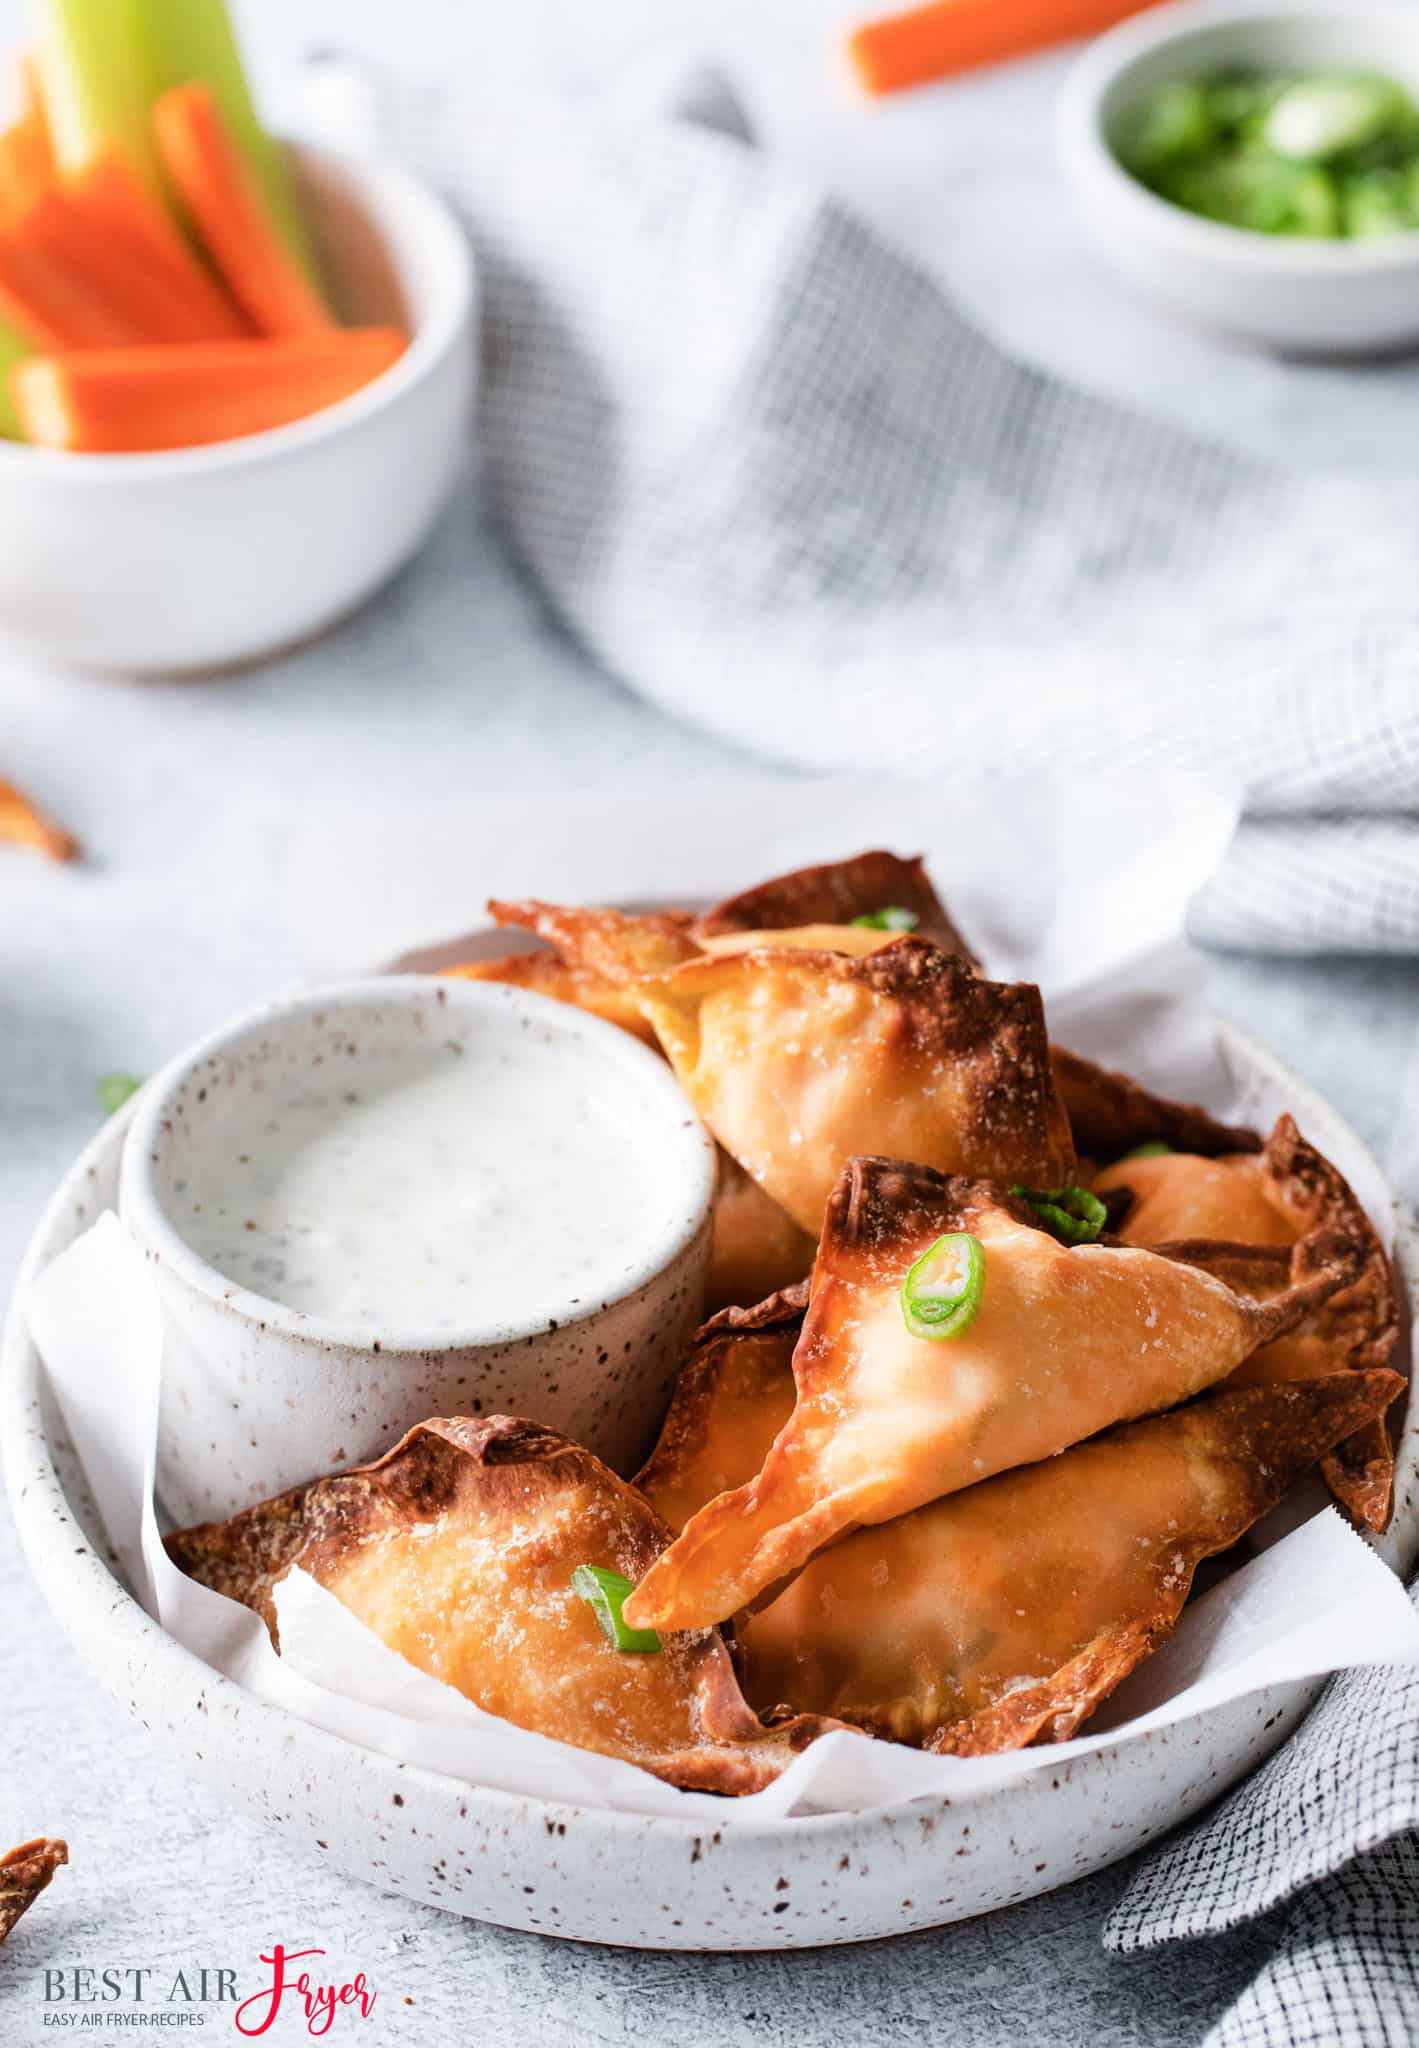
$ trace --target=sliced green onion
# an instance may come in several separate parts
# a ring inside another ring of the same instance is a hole
[[[1086,1188],[1073,1186],[1050,1190],[1035,1190],[1017,1186],[1011,1192],[1023,1197],[1031,1206],[1046,1229],[1067,1244],[1095,1243],[1107,1221],[1107,1211],[1102,1201]]]
[[[1153,1140],[1139,1145],[1123,1155],[1114,1164],[1121,1164],[1135,1160],[1172,1155],[1176,1149],[1164,1140]]]
[[[100,1105],[106,1115],[113,1115],[135,1094],[142,1084],[141,1077],[123,1073],[112,1073],[101,1076],[97,1081],[96,1090]]]
[[[582,1565],[574,1570],[571,1580],[572,1590],[590,1605],[607,1639],[618,1651],[645,1654],[660,1652],[661,1646],[658,1634],[652,1630],[638,1630],[630,1627],[623,1621],[622,1610],[625,1601],[634,1589],[633,1583],[617,1571],[601,1567]]]
[[[1290,84],[1275,99],[1262,128],[1262,139],[1275,154],[1293,160],[1320,162],[1363,148],[1392,131],[1401,129],[1414,110],[1404,90],[1391,79],[1362,72],[1313,75]]]
[[[875,911],[856,916],[851,921],[851,926],[899,933],[908,933],[915,930],[920,921],[918,914],[902,906],[886,906]]]
[[[940,1236],[912,1265],[899,1292],[906,1329],[914,1336],[934,1341],[957,1337],[967,1331],[979,1311],[985,1283],[986,1258],[983,1243],[970,1233],[960,1232]]]

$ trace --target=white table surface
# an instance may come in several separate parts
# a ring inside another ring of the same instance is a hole
[[[395,790],[445,817],[487,793],[632,790],[763,771],[649,711],[583,659],[507,563],[470,472],[432,547],[388,593],[331,637],[255,672],[192,683],[153,685],[58,677],[0,659],[0,771],[41,791],[90,850],[84,865],[63,871],[14,852],[0,860],[0,1295],[40,1201],[94,1124],[94,1076],[116,1068],[145,1072],[204,1026],[305,971],[380,958],[396,924],[403,942],[436,936],[460,890],[430,882],[427,916],[389,816]],[[1123,1882],[1119,1872],[983,1922],[874,1948],[795,1957],[688,1959],[573,1948],[466,1924],[335,1877],[225,1811],[218,1788],[191,1786],[92,1687],[25,1576],[7,1517],[0,1521],[0,1847],[40,1830],[68,1835],[74,1860],[0,1955],[0,2044],[18,2048],[54,2038],[42,2024],[41,1969],[52,1964],[233,1964],[247,1982],[269,1941],[326,1947],[332,1976],[364,1968],[381,1992],[374,2019],[335,2025],[359,2041],[794,2043],[796,2048],[943,2037],[967,2043],[1196,2043],[1266,1949],[1265,1928],[1190,1954],[1117,1963],[1098,1950],[1098,1921]],[[1047,112],[1060,65],[1051,58],[875,109],[854,102],[834,62],[832,0],[483,0],[253,0],[249,35],[277,102],[294,59],[322,44],[362,47],[454,75],[460,63],[537,68],[590,89],[679,56],[718,55],[741,84],[769,145],[837,183],[943,270],[980,319],[1036,360],[1281,460],[1403,462],[1419,419],[1419,364],[1303,369],[1250,356],[1161,322],[1103,275],[1082,248],[1050,155]],[[1419,966],[1411,962],[1265,963],[1217,960],[1217,1000],[1328,1093],[1391,1162],[1400,1089],[1419,1086]],[[381,939],[355,954],[345,938],[366,919]],[[13,32],[18,0],[0,0],[0,42]],[[480,890],[469,876],[464,923],[475,921]],[[283,2022],[267,2039],[308,2038]]]

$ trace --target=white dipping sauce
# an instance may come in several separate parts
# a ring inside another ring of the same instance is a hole
[[[342,1323],[405,1331],[545,1327],[549,1317],[592,1311],[623,1290],[625,1276],[661,1232],[669,1196],[668,1169],[633,1108],[631,1079],[567,1040],[511,1032],[494,1043],[447,1044],[275,1073],[262,1091],[217,1117],[166,1199],[171,1220],[192,1247],[229,1280],[292,1309]]]

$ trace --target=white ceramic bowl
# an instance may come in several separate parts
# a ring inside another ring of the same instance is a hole
[[[139,1094],[124,1151],[119,1212],[151,1260],[167,1322],[157,1480],[160,1501],[180,1522],[217,1518],[332,1468],[374,1456],[427,1415],[508,1413],[530,1416],[561,1429],[625,1472],[646,1454],[703,1307],[715,1177],[715,1148],[663,1061],[626,1033],[582,1011],[500,984],[412,977],[340,984],[277,1003],[219,1030],[171,1063]],[[575,1066],[580,1080],[653,1150],[662,1198],[644,1235],[621,1251],[583,1299],[565,1298],[553,1247],[545,1250],[549,1293],[533,1313],[461,1327],[376,1325],[309,1314],[249,1291],[205,1260],[182,1236],[183,1189],[202,1162],[220,1159],[316,1072],[336,1066],[353,1087],[375,1088],[405,1054],[446,1056],[460,1074],[516,1045],[530,1079],[540,1061]]]
[[[166,1767],[179,1762],[316,1861],[455,1914],[564,1938],[658,1949],[776,1950],[849,1942],[944,1925],[1053,1889],[1125,1856],[1207,1806],[1287,1739],[1323,1687],[1318,1680],[1281,1684],[1140,1740],[1107,1747],[976,1798],[927,1798],[876,1811],[707,1830],[703,1821],[623,1815],[480,1788],[354,1745],[264,1703],[196,1658],[147,1615],[115,1573],[88,1489],[23,1322],[27,1282],[113,1202],[125,1111],[100,1132],[58,1187],[27,1251],[0,1355],[0,1455],[25,1553],[59,1621],[98,1681],[154,1738]],[[1221,1048],[1242,1093],[1239,1113],[1265,1122],[1285,1102],[1311,1137],[1349,1171],[1357,1171],[1365,1149],[1330,1106],[1249,1038],[1224,1027]],[[1397,1511],[1383,1551],[1407,1575],[1419,1550],[1419,1403],[1410,1402],[1398,1455]],[[1406,1332],[1419,1283],[1419,1231],[1396,1205],[1396,1265]],[[485,933],[479,951],[506,950],[510,933]]]
[[[1058,139],[1064,165],[1093,238],[1117,271],[1180,313],[1289,353],[1338,354],[1388,351],[1419,339],[1419,233],[1352,242],[1276,237],[1214,223],[1157,198],[1123,169],[1110,146],[1121,118],[1138,101],[1166,83],[1234,66],[1273,70],[1368,68],[1391,74],[1419,98],[1419,10],[1332,7],[1315,11],[1185,0],[1147,11],[1094,42],[1067,77],[1058,109]]]
[[[412,339],[400,361],[354,396],[292,425],[208,447],[130,455],[69,455],[0,440],[0,632],[27,650],[68,665],[115,672],[172,673],[243,662],[309,636],[356,606],[413,555],[446,500],[465,441],[475,378],[473,264],[466,239],[443,200],[404,174],[299,146],[292,152],[324,275],[338,313],[348,322],[404,324]]]

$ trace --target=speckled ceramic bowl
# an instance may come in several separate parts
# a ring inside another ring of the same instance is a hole
[[[1101,1749],[979,1797],[927,1798],[861,1815],[830,1815],[750,1826],[634,1817],[490,1791],[364,1750],[260,1702],[196,1658],[151,1620],[116,1576],[88,1490],[19,1312],[12,1313],[0,1359],[0,1442],[10,1499],[29,1561],[59,1620],[101,1684],[153,1735],[167,1761],[180,1761],[312,1858],[406,1896],[468,1917],[571,1939],[655,1949],[774,1950],[859,1941],[959,1921],[1052,1889],[1113,1862],[1198,1812],[1285,1742],[1323,1687],[1319,1680],[1279,1685],[1137,1740]],[[1310,1136],[1350,1172],[1366,1149],[1325,1101],[1247,1036],[1224,1026],[1220,1046],[1239,1089],[1241,1114],[1263,1121],[1288,1104]],[[68,1173],[36,1230],[16,1292],[114,1201],[125,1114],[104,1129]],[[1395,1568],[1409,1571],[1419,1554],[1419,1403],[1411,1400],[1399,1448],[1396,1518],[1381,1548]],[[1391,1216],[1407,1358],[1412,1304],[1419,1289],[1419,1232],[1397,1204]],[[403,963],[407,968],[507,948],[508,934],[481,934]]]
[[[320,1472],[378,1455],[412,1423],[437,1414],[510,1413],[537,1417],[590,1446],[615,1468],[632,1470],[648,1446],[702,1308],[714,1182],[714,1147],[663,1062],[624,1032],[584,1013],[511,987],[423,977],[349,983],[283,1001],[222,1029],[173,1062],[140,1093],[123,1155],[119,1211],[153,1262],[168,1322],[158,1466],[158,1498],[180,1522],[218,1518]],[[233,1143],[233,1132],[266,1115],[281,1084],[337,1061],[352,1082],[379,1072],[381,1062],[411,1051],[474,1061],[513,1040],[556,1061],[576,1056],[663,1161],[667,1199],[651,1230],[584,1300],[560,1299],[552,1260],[548,1295],[534,1319],[449,1329],[342,1323],[273,1302],[230,1279],[193,1249],[174,1220],[180,1190],[197,1157]]]

